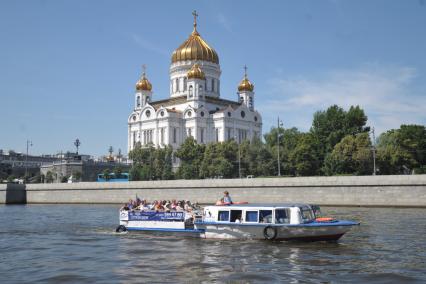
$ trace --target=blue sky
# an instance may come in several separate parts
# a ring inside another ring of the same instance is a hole
[[[351,105],[360,105],[369,117],[368,124],[375,127],[378,133],[405,123],[426,124],[426,0],[376,1],[110,1],[55,0],[45,1],[2,0],[0,6],[0,149],[11,149],[24,152],[27,138],[33,141],[32,153],[38,154],[74,150],[73,142],[77,137],[83,142],[79,152],[96,155],[106,154],[109,146],[126,151],[127,141],[127,118],[133,107],[134,86],[140,75],[142,64],[146,64],[148,77],[153,85],[154,100],[167,98],[169,94],[169,67],[171,54],[188,36],[192,30],[192,12],[195,8],[199,13],[198,30],[205,40],[218,52],[222,71],[221,82],[221,97],[236,100],[236,87],[243,76],[243,66],[247,63],[249,77],[255,85],[255,106],[263,115],[263,131],[268,132],[279,114],[286,128],[294,126],[303,131],[309,130],[313,113],[334,104],[347,108]]]

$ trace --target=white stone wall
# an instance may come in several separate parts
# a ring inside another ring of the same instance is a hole
[[[338,206],[389,206],[426,207],[426,175],[415,175],[411,176],[372,176],[350,177],[312,177],[278,178],[206,180],[181,180],[114,183],[95,183],[55,184],[27,184],[27,203],[122,203],[136,196],[150,200],[167,199],[187,199],[205,204],[217,201],[223,194],[223,190],[228,190],[234,201],[263,202],[275,203],[280,202],[292,203],[299,202]]]

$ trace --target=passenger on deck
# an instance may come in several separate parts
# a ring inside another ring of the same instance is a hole
[[[155,204],[154,210],[159,211],[163,211],[164,209],[164,207],[161,201],[157,201],[156,206]]]
[[[177,204],[176,200],[174,198],[171,203],[171,208],[172,210],[176,210]]]
[[[176,211],[183,211],[184,210],[184,206],[183,201],[179,201],[176,207]]]
[[[133,200],[131,199],[130,198],[128,204],[127,202],[127,206],[129,209],[130,210],[134,209],[133,208]]]
[[[184,205],[184,210],[187,212],[191,212],[193,209],[189,200],[187,200]]]
[[[232,204],[233,203],[228,191],[224,191],[224,195],[223,200],[224,203]]]

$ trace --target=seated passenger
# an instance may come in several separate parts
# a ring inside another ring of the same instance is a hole
[[[157,203],[154,208],[154,210],[158,211],[162,211],[164,210],[164,206],[163,206],[162,202],[157,201]]]
[[[221,198],[221,199],[217,201],[215,205],[223,205],[224,201],[224,198]]]
[[[184,205],[184,210],[188,212],[191,212],[193,209],[189,200],[187,200]]]
[[[172,210],[176,210],[177,204],[176,200],[174,198],[171,203],[171,208]]]
[[[176,207],[176,211],[184,211],[184,206],[183,201],[179,201]]]
[[[129,208],[127,203],[125,203],[120,209],[120,211],[129,211]]]

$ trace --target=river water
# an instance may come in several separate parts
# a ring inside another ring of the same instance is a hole
[[[426,209],[364,208],[345,207],[339,208],[323,208],[327,215],[360,221],[362,225],[347,233],[338,243],[307,243],[289,242],[273,243],[265,241],[222,241],[163,236],[157,237],[151,234],[136,233],[116,234],[114,230],[118,222],[117,205],[1,205],[0,210],[0,283],[18,283],[32,282],[55,283],[60,282],[79,283],[84,282],[113,283],[170,282],[212,282],[255,283],[262,282],[319,283],[365,282],[376,283],[426,283]]]

